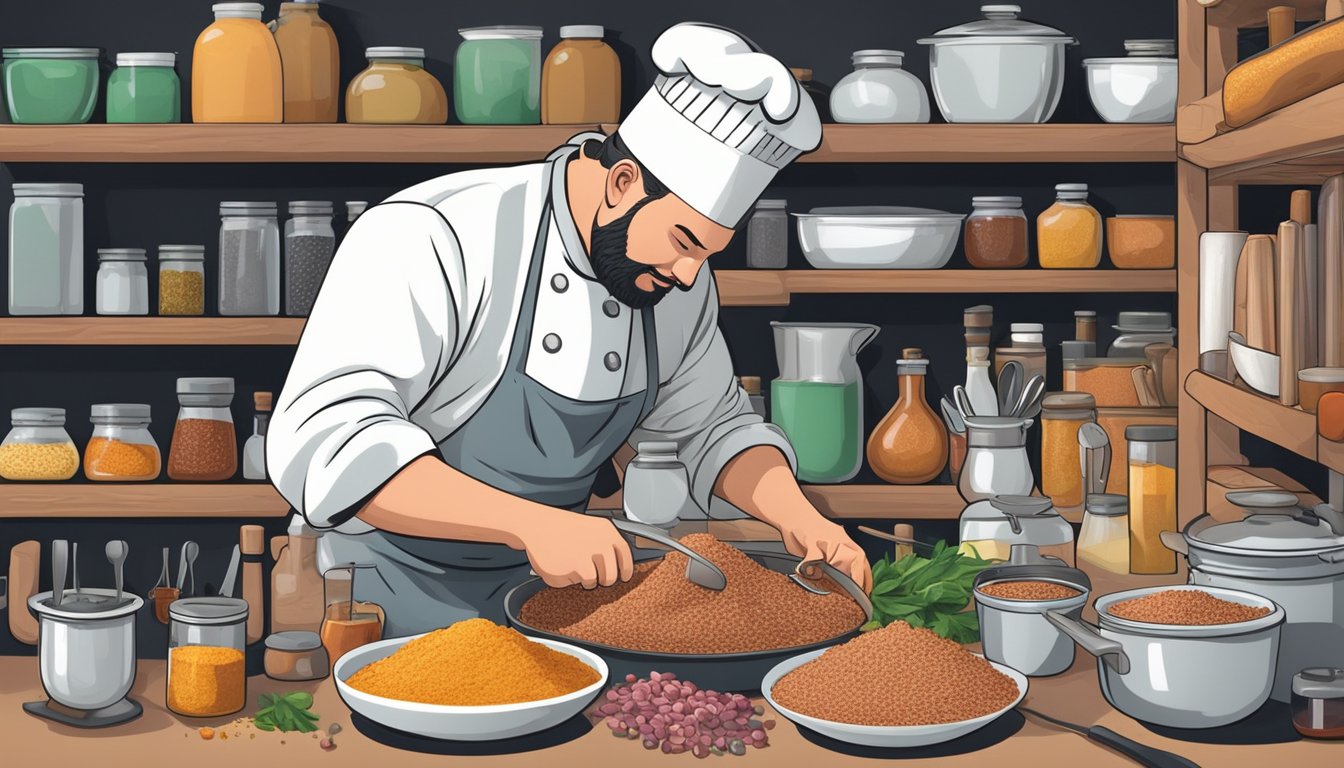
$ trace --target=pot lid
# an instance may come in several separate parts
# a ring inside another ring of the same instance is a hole
[[[1189,535],[1197,543],[1217,546],[1221,548],[1259,552],[1274,552],[1279,553],[1320,551],[1344,546],[1344,537],[1337,536],[1326,522],[1307,515],[1262,513],[1249,515],[1243,520],[1213,525],[1198,531],[1192,530]]]
[[[1114,329],[1122,331],[1145,333],[1166,333],[1172,330],[1170,313],[1157,311],[1121,311]]]
[[[1292,692],[1296,695],[1308,698],[1321,699],[1333,699],[1344,698],[1344,669],[1324,667],[1314,667],[1304,669],[1292,678]]]
[[[926,45],[957,40],[976,39],[997,42],[1026,42],[1031,41],[1076,44],[1076,39],[1055,28],[1018,18],[1022,8],[1017,5],[983,5],[980,9],[984,18],[944,29],[927,38],[921,39],[917,43]]]
[[[1085,500],[1085,512],[1090,515],[1108,517],[1127,515],[1129,511],[1129,501],[1127,495],[1099,493],[1088,495]]]
[[[265,648],[285,652],[310,652],[322,647],[320,637],[317,633],[309,631],[284,631],[269,635],[265,639]]]
[[[244,599],[227,597],[195,597],[176,600],[169,605],[169,615],[172,620],[197,625],[210,625],[233,624],[246,620],[249,609],[248,603]]]
[[[1091,393],[1081,392],[1056,392],[1045,395],[1041,406],[1046,410],[1091,410],[1096,408],[1096,399]]]

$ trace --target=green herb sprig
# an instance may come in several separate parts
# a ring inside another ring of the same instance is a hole
[[[972,589],[975,576],[993,563],[978,557],[970,557],[960,554],[956,548],[939,541],[929,558],[909,554],[894,562],[886,555],[873,566],[873,588],[871,596],[874,607],[873,619],[861,628],[865,631],[879,629],[896,620],[902,620],[914,627],[926,627],[941,636],[962,644],[973,643],[979,640],[979,627],[975,610],[966,610],[972,598]]]
[[[301,691],[284,694],[262,694],[259,698],[259,709],[253,719],[253,723],[259,730],[288,732],[295,731],[306,733],[318,730],[314,722],[321,718],[309,710],[313,703],[312,694]]]

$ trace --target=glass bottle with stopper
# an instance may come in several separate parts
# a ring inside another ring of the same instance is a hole
[[[942,472],[948,458],[948,442],[947,431],[928,403],[925,394],[925,381],[929,362],[918,348],[905,348],[902,359],[897,363],[900,391],[899,399],[870,436],[867,446],[868,461],[875,473],[888,482],[898,484],[920,484],[930,482]]]

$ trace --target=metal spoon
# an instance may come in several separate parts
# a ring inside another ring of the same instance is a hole
[[[1033,418],[1041,412],[1041,399],[1045,390],[1045,382],[1043,377],[1036,375],[1031,378],[1024,387],[1011,414],[1016,418],[1027,419]]]
[[[963,435],[966,433],[966,425],[963,417],[961,413],[953,403],[947,397],[942,397],[940,404],[943,417],[946,425],[952,434]]]
[[[184,546],[184,551],[186,559],[188,576],[190,584],[190,592],[187,594],[195,596],[194,568],[194,563],[199,554],[199,545],[193,541],[188,541]]]
[[[953,393],[957,406],[964,417],[976,415],[968,395],[963,385],[955,385],[953,389]]]
[[[68,563],[69,545],[66,540],[59,539],[52,542],[52,559],[53,577],[52,586],[53,590],[52,605],[59,606],[63,603]]]
[[[801,561],[789,578],[812,593],[820,595],[831,594],[828,590],[821,589],[805,582],[819,578],[822,572],[829,577],[847,593],[864,610],[867,621],[873,618],[873,605],[869,597],[853,579],[824,560],[816,559]]]
[[[124,564],[128,556],[129,546],[127,542],[123,540],[108,541],[105,547],[105,555],[114,568],[114,574],[116,589],[116,604],[120,605],[123,595]]]
[[[632,521],[613,518],[612,523],[618,530],[631,535],[646,538],[675,550],[688,557],[685,577],[693,583],[708,589],[719,591],[725,590],[727,582],[725,574],[710,561],[678,541],[661,528]]]
[[[1001,415],[1011,415],[1013,407],[1020,395],[1025,373],[1024,367],[1018,360],[1009,360],[1003,367],[999,374],[997,388],[999,399],[999,411]]]

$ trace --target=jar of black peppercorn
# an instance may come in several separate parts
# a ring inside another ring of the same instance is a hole
[[[284,232],[285,282],[285,315],[303,317],[309,314],[321,284],[335,252],[336,240],[332,223],[333,203],[326,201],[294,201],[289,204],[290,219],[286,222]]]
[[[237,471],[238,449],[230,406],[234,393],[234,379],[222,377],[178,378],[177,389],[180,408],[171,443],[167,473],[173,480],[211,482],[231,479]]]

